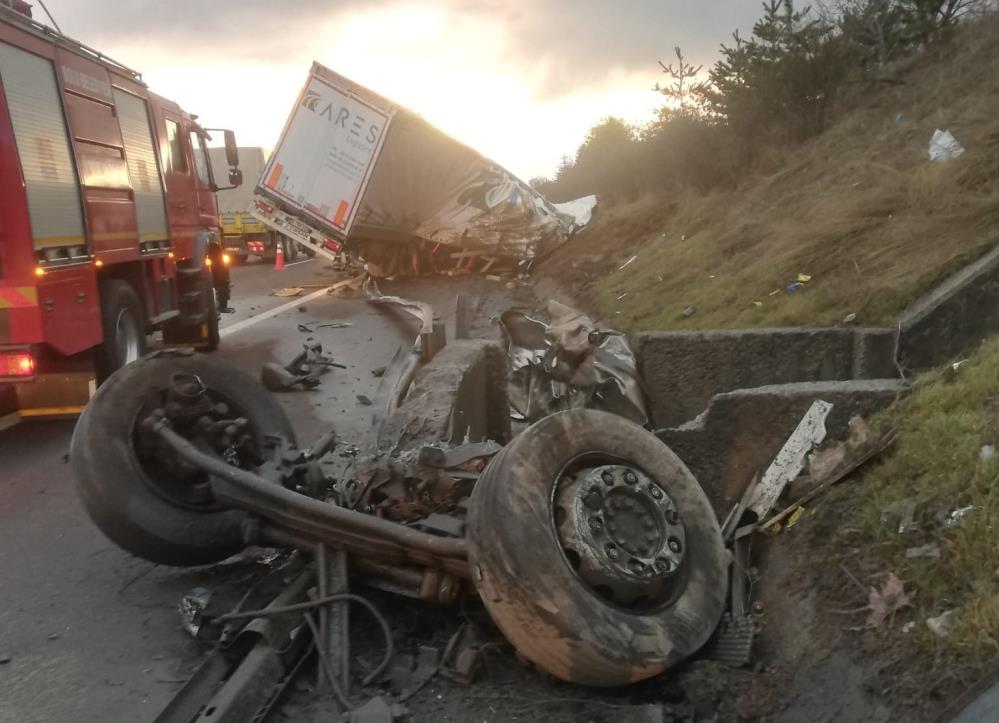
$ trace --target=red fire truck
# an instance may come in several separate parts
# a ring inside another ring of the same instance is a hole
[[[228,263],[222,248],[215,194],[218,188],[205,150],[210,134],[174,102],[151,93],[138,73],[32,19],[24,2],[0,2],[0,429],[23,417],[68,415],[79,411],[102,378],[145,353],[148,334],[161,330],[164,342],[213,349],[218,343],[218,313],[229,305]],[[231,188],[241,183],[235,137],[224,130]]]

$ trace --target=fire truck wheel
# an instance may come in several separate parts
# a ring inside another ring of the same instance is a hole
[[[218,347],[220,343],[220,318],[217,295],[210,275],[205,281],[205,287],[204,292],[206,296],[207,304],[207,315],[204,323],[207,325],[207,337],[204,345],[199,347],[198,351],[207,352],[215,351]]]
[[[185,350],[169,350],[145,357],[114,374],[96,393],[77,422],[71,443],[70,458],[80,498],[89,515],[105,535],[128,552],[155,563],[176,566],[193,566],[221,560],[243,549],[242,525],[249,515],[241,511],[223,507],[213,500],[205,478],[181,465],[142,435],[141,423],[152,410],[160,407],[178,375],[198,378],[214,402],[226,404],[225,416],[242,416],[249,420],[252,443],[261,451],[268,435],[281,435],[294,444],[294,431],[282,407],[259,383],[230,364]]]
[[[96,350],[96,364],[99,381],[103,381],[120,368],[140,358],[146,351],[145,312],[141,300],[129,284],[120,280],[112,279],[103,282],[100,287],[102,322],[104,341]]]
[[[679,458],[652,434],[619,416],[592,410],[572,410],[545,417],[517,436],[491,462],[475,484],[468,514],[469,559],[476,588],[495,622],[519,652],[548,673],[569,682],[604,687],[628,684],[656,675],[697,651],[710,637],[719,622],[726,601],[728,560],[716,516],[699,484]]]

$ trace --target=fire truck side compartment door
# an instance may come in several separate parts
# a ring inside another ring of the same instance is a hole
[[[149,112],[145,100],[114,87],[113,94],[123,141],[131,184],[133,188],[140,242],[165,240],[169,238],[166,220],[166,210],[162,179],[154,150]]]
[[[50,61],[7,44],[0,42],[0,71],[13,127],[25,186],[35,249],[82,246],[86,243],[79,184],[76,175],[59,91],[53,66]]]

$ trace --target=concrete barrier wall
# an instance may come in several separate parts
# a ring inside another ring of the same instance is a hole
[[[891,329],[852,328],[792,328],[674,332],[644,332],[633,335],[632,341],[638,360],[640,374],[646,384],[655,427],[674,427],[692,419],[705,410],[714,395],[732,390],[801,382],[886,378],[897,376],[893,358],[895,334]]]
[[[901,317],[900,360],[908,370],[920,371],[960,358],[970,352],[985,338],[999,332],[999,246],[974,263],[968,266],[912,305]]]
[[[657,434],[687,465],[701,484],[719,515],[723,517],[740,498],[753,477],[766,469],[814,401],[823,400],[834,405],[826,421],[827,439],[845,439],[848,433],[847,422],[855,413],[866,417],[891,403],[906,391],[906,385],[900,381],[889,379],[786,384],[733,391],[717,395],[708,408],[697,420],[679,428],[662,430]]]

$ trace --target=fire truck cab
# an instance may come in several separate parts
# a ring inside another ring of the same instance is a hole
[[[80,411],[99,381],[145,353],[148,334],[161,330],[164,343],[191,345],[208,351],[218,344],[218,314],[229,305],[228,263],[221,242],[215,191],[219,189],[205,148],[212,136],[175,103],[150,92],[140,74],[30,18],[29,14],[0,4],[0,428],[25,417],[70,415]],[[224,130],[231,188],[241,183],[235,137]]]

